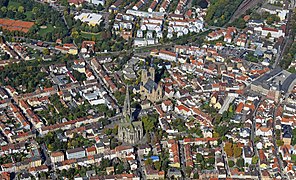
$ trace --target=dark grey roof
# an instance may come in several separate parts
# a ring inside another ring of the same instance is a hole
[[[97,148],[100,147],[104,147],[104,144],[101,142],[100,142],[95,145]]]
[[[148,91],[149,92],[151,93],[153,90],[153,89],[156,90],[157,88],[157,83],[155,83],[152,79],[151,81],[150,77],[144,86]]]
[[[263,21],[261,20],[253,19],[255,20],[251,20],[248,22],[255,23],[263,23]]]
[[[290,132],[286,132],[283,134],[283,138],[292,138],[292,134]]]
[[[68,154],[79,152],[85,151],[84,150],[84,149],[80,147],[77,148],[71,149],[70,149],[66,151]]]
[[[247,146],[245,146],[244,145],[243,150],[245,157],[252,157],[253,156],[253,152],[251,148]]]

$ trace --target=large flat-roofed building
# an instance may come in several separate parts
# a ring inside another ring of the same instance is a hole
[[[85,154],[85,150],[82,148],[73,148],[75,149],[70,149],[66,151],[66,152],[67,159],[73,159],[82,158],[86,156]]]
[[[79,18],[80,21],[88,23],[88,25],[93,26],[98,25],[100,24],[102,20],[102,16],[101,14],[93,13],[81,13],[81,14],[74,17],[75,20],[78,20]]]

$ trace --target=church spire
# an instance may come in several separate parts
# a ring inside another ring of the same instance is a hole
[[[123,121],[126,122],[130,123],[132,119],[131,110],[130,103],[129,88],[127,84],[126,86],[126,94],[124,103],[123,112],[123,117],[124,117]]]

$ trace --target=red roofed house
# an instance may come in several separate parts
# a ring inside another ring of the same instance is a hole
[[[93,41],[83,41],[81,47],[81,53],[86,53],[95,52],[95,42]]]
[[[161,106],[163,111],[166,112],[173,110],[173,104],[170,100],[166,100],[162,102]]]
[[[255,31],[261,32],[261,34],[264,38],[265,37],[270,33],[271,37],[274,38],[285,37],[285,31],[284,33],[282,29],[278,29],[265,27],[255,27],[254,30]]]
[[[183,105],[180,105],[175,107],[175,112],[179,114],[190,115],[192,114],[190,109],[187,107]]]
[[[84,0],[68,0],[68,2],[71,7],[73,5],[77,7],[83,6],[82,5],[84,2]]]
[[[60,151],[56,152],[52,152],[50,157],[52,162],[54,163],[59,162],[65,161],[64,160],[64,153]]]
[[[86,152],[87,156],[91,156],[96,154],[96,148],[97,147],[94,146],[86,148]]]
[[[176,53],[165,50],[160,50],[159,53],[158,58],[165,60],[172,61],[176,61]]]

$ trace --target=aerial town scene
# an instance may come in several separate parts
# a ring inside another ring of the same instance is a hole
[[[154,180],[158,179],[235,180],[292,180],[296,178],[296,0],[0,0],[0,180]]]

